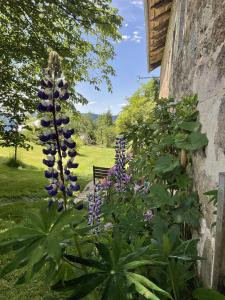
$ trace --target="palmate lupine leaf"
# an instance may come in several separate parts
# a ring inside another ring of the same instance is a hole
[[[83,258],[71,255],[64,255],[64,258],[75,264],[80,264],[90,268],[98,271],[81,276],[68,281],[61,281],[52,287],[53,290],[60,292],[69,292],[73,295],[66,299],[79,299],[91,293],[97,287],[101,284],[103,288],[101,295],[101,300],[125,300],[132,299],[132,291],[136,293],[137,292],[147,299],[156,300],[160,300],[151,290],[155,291],[162,294],[168,298],[172,299],[170,295],[145,277],[128,271],[141,267],[149,265],[159,264],[160,262],[152,260],[136,260],[144,255],[149,248],[149,246],[143,247],[124,257],[120,257],[121,251],[120,235],[117,233],[114,237],[112,243],[112,251],[104,243],[95,243],[95,245],[101,258],[101,261],[87,258]]]
[[[20,226],[9,230],[0,235],[1,242],[0,243],[0,251],[5,247],[9,249],[17,249],[14,260],[1,269],[0,276],[4,276],[10,272],[23,266],[26,266],[26,272],[18,282],[26,282],[30,280],[40,268],[44,266],[43,260],[44,258],[45,262],[52,260],[56,266],[60,263],[60,259],[66,246],[72,243],[74,233],[74,229],[79,223],[79,218],[74,225],[74,210],[68,210],[58,214],[56,207],[46,208],[41,209],[41,210],[39,215],[34,213],[29,213],[26,217],[24,226]]]

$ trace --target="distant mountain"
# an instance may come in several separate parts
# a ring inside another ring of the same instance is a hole
[[[101,114],[87,113],[82,114],[85,115],[90,115],[93,120],[95,121],[100,115]],[[116,120],[118,116],[116,115],[114,116],[112,116],[113,121],[115,121]]]

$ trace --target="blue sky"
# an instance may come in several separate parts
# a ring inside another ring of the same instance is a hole
[[[138,76],[144,77],[147,76],[159,76],[159,68],[150,73],[147,72],[147,62],[146,41],[144,7],[143,0],[113,0],[113,5],[119,9],[120,14],[124,19],[123,25],[121,29],[121,33],[124,39],[115,47],[116,57],[112,63],[113,66],[116,71],[116,76],[111,78],[112,79],[113,93],[109,93],[103,85],[100,92],[95,91],[94,88],[86,84],[79,85],[78,90],[80,92],[89,100],[89,104],[85,106],[77,106],[77,109],[82,112],[102,113],[110,109],[113,114],[118,114],[122,108],[127,103],[126,99],[133,94],[140,84],[146,82],[146,80],[138,81]]]

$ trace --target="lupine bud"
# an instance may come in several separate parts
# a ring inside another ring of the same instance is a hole
[[[77,206],[76,207],[77,210],[82,210],[84,207],[83,203],[82,203]]]
[[[75,182],[73,181],[77,181],[77,176],[69,175],[69,180]]]
[[[56,99],[59,97],[59,92],[60,91],[56,90],[53,95],[53,98]]]
[[[59,98],[62,100],[67,100],[69,97],[69,93],[67,92],[62,96]]]
[[[61,78],[58,83],[58,87],[61,88],[63,87],[63,80]]]

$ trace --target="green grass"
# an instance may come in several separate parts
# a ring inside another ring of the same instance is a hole
[[[37,210],[43,203],[43,199],[47,197],[47,192],[43,189],[47,182],[43,175],[45,167],[42,163],[43,155],[40,146],[35,145],[33,150],[27,151],[23,150],[19,150],[18,159],[25,165],[24,169],[13,168],[6,165],[7,161],[12,157],[13,149],[5,148],[0,148],[0,232],[10,227],[14,226],[21,221],[24,211],[31,210]],[[43,273],[38,274],[34,281],[28,284],[16,287],[15,283],[21,275],[21,271],[18,270],[9,274],[4,278],[0,280],[0,300],[26,300],[30,299],[39,300],[45,299],[45,296],[52,294],[49,290],[48,286],[45,282]],[[77,160],[79,163],[79,168],[75,170],[82,189],[92,178],[92,169],[93,165],[107,167],[111,167],[114,162],[114,150],[95,146],[84,146],[79,149],[80,155]],[[0,265],[3,266],[12,259],[12,253],[8,253],[0,256]]]
[[[28,151],[21,149],[19,150],[18,157],[21,162],[25,164],[25,169],[20,169],[8,167],[6,164],[8,160],[12,157],[13,149],[7,148],[0,148],[0,198],[13,200],[30,197],[35,199],[47,196],[46,192],[43,187],[47,182],[43,175],[45,167],[42,163],[44,156],[41,151],[41,146],[35,145],[33,150]],[[113,165],[114,150],[113,149],[90,146],[84,146],[79,149],[80,156],[76,159],[79,163],[79,168],[75,170],[82,188],[92,179],[92,166],[96,165],[105,167],[109,167]]]

